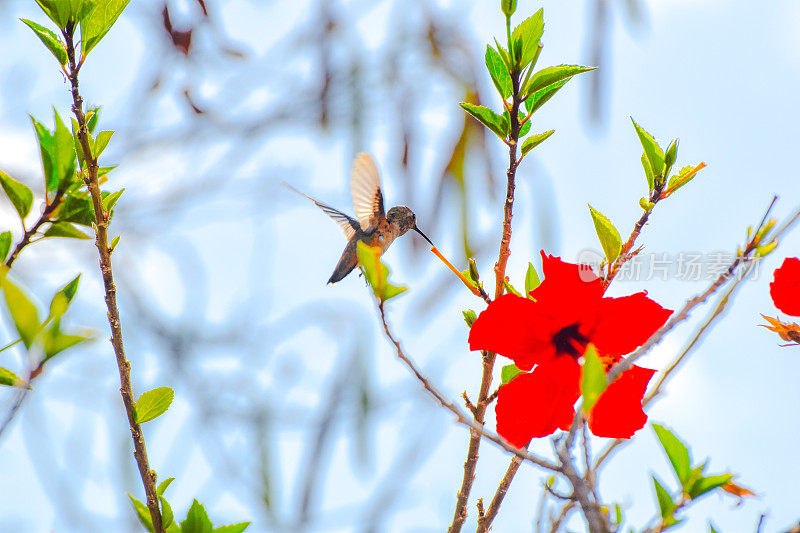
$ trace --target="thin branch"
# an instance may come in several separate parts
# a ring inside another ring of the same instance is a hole
[[[155,533],[160,533],[164,531],[156,490],[156,473],[150,469],[143,433],[137,420],[130,377],[130,364],[125,357],[119,312],[116,300],[116,288],[114,284],[107,230],[108,226],[108,214],[103,210],[102,198],[98,180],[98,161],[93,155],[90,147],[82,97],[79,91],[78,73],[81,65],[76,64],[74,40],[74,26],[71,22],[63,32],[67,48],[70,84],[73,101],[72,110],[78,123],[78,137],[87,167],[87,174],[84,179],[92,200],[95,216],[95,243],[99,253],[101,270],[105,291],[105,298],[111,332],[111,341],[116,357],[121,386],[120,391],[128,419],[134,446],[134,454],[146,494],[147,504]]]
[[[574,508],[575,503],[574,501],[570,501],[563,507],[558,517],[553,521],[551,526],[550,533],[556,533],[560,529],[561,525],[568,515],[570,511]]]
[[[488,439],[507,451],[524,460],[529,461],[547,470],[558,471],[558,466],[548,460],[532,454],[524,449],[517,449],[502,439],[499,435],[485,430],[482,423],[478,423],[456,406],[454,402],[447,399],[421,372],[416,365],[405,353],[399,342],[393,335],[386,319],[383,303],[379,303],[378,308],[385,335],[395,347],[397,356],[415,376],[429,394],[435,398],[441,405],[455,415],[457,422],[470,428],[470,434],[477,434]]]
[[[11,268],[13,264],[21,252],[25,247],[33,242],[32,239],[37,233],[40,227],[44,224],[50,221],[50,216],[59,206],[63,197],[63,190],[58,189],[52,199],[47,203],[40,217],[32,227],[24,232],[23,236],[5,262],[6,267]]]
[[[487,511],[483,517],[479,518],[476,533],[483,533],[487,532],[491,524],[499,511],[500,506],[506,494],[515,475],[521,464],[523,459],[518,456],[514,456],[511,460],[506,472],[499,485],[494,495]]]

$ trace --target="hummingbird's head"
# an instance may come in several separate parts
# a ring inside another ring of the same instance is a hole
[[[410,230],[416,228],[416,218],[414,213],[406,206],[397,206],[390,208],[386,216],[388,222],[397,229],[397,236],[403,235]]]

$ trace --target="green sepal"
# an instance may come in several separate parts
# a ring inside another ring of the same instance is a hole
[[[597,235],[609,264],[614,262],[619,255],[622,246],[621,239],[619,232],[609,220],[609,219],[589,205],[591,215],[593,220]]]

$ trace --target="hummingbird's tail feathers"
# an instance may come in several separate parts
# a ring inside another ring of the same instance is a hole
[[[328,281],[328,284],[333,284],[345,278],[348,274],[354,270],[358,263],[357,254],[357,239],[351,239],[346,246],[337,265]]]
[[[307,195],[290,185],[284,181],[281,181],[282,185],[294,192],[310,200],[335,221],[343,230],[347,239],[350,240],[360,228],[359,223],[354,219],[334,208]]]

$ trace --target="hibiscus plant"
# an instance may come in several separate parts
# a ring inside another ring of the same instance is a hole
[[[573,264],[542,251],[542,278],[530,262],[522,291],[515,289],[506,273],[512,229],[516,171],[525,156],[555,132],[534,133],[531,126],[535,112],[573,78],[594,68],[576,65],[558,65],[537,70],[544,25],[542,9],[511,29],[516,0],[502,0],[499,5],[507,23],[505,41],[487,45],[485,57],[487,72],[500,97],[500,111],[466,102],[460,106],[506,145],[509,160],[499,253],[494,269],[494,297],[486,292],[473,259],[462,273],[434,247],[430,248],[486,306],[482,311],[463,311],[469,330],[469,349],[481,353],[482,379],[475,400],[465,391],[463,408],[445,396],[416,366],[392,331],[384,310],[390,294],[375,290],[383,328],[400,358],[426,389],[460,423],[470,428],[468,449],[449,533],[460,532],[465,522],[482,438],[507,450],[511,461],[487,507],[482,499],[476,500],[477,532],[489,531],[518,469],[525,464],[553,473],[543,489],[539,515],[532,517],[538,528],[553,532],[564,529],[573,510],[579,512],[588,531],[602,533],[622,530],[663,531],[683,521],[685,511],[699,498],[717,490],[741,498],[755,494],[734,481],[734,472],[707,473],[707,463],[693,464],[688,446],[667,426],[652,423],[653,430],[671,465],[678,490],[672,492],[654,475],[652,479],[659,514],[644,526],[628,523],[620,503],[600,498],[597,486],[602,467],[613,454],[647,425],[646,410],[707,330],[716,323],[738,287],[762,258],[772,252],[800,213],[796,212],[780,226],[767,213],[708,287],[696,295],[690,295],[678,311],[665,308],[642,292],[616,297],[606,295],[614,279],[644,249],[638,240],[656,207],[686,185],[706,166],[704,162],[677,167],[678,139],[663,146],[634,120],[632,126],[643,150],[641,160],[649,194],[638,201],[643,212],[624,243],[617,228],[596,208],[588,206],[603,253],[598,265]],[[700,304],[717,297],[716,307],[667,368],[646,368],[633,364],[661,341]],[[770,288],[776,306],[789,315],[800,316],[800,260],[787,259]],[[765,316],[768,328],[794,344],[800,344],[800,326]],[[548,457],[527,450],[532,440],[551,437],[553,453]],[[492,404],[496,415],[496,432],[484,426],[486,413]],[[604,449],[592,455],[589,444],[592,437],[606,439]],[[496,356],[506,362],[497,373]],[[542,516],[554,504],[558,512]],[[385,280],[389,270],[379,262]]]

